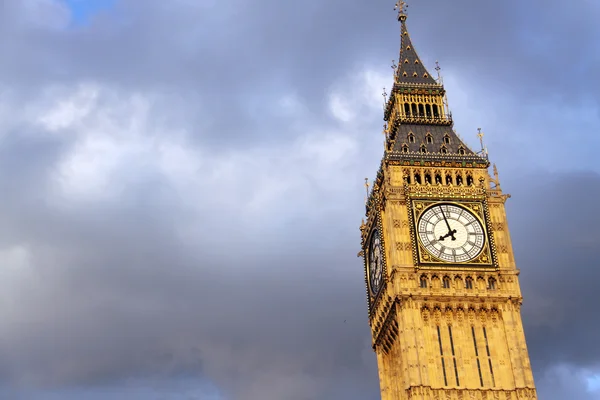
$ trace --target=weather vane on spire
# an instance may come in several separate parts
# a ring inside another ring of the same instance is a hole
[[[397,0],[394,9],[398,11],[398,20],[406,19],[406,13],[408,5],[407,4],[404,0]]]

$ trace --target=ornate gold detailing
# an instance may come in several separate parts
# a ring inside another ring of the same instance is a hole
[[[394,10],[398,10],[398,14],[397,17],[399,21],[404,21],[406,18],[406,13],[408,5],[407,4],[404,0],[398,0],[395,5]]]
[[[496,257],[496,250],[492,232],[487,228],[491,226],[486,209],[487,205],[483,191],[478,195],[471,195],[470,197],[475,200],[479,197],[478,201],[468,201],[462,200],[468,196],[461,196],[461,199],[445,197],[439,194],[432,193],[425,196],[421,192],[419,197],[413,196],[409,191],[406,196],[412,198],[412,205],[409,215],[412,215],[411,224],[411,233],[415,250],[415,265],[421,267],[454,268],[458,266],[467,267],[481,267],[488,268],[493,266],[497,266]],[[468,261],[457,263],[450,263],[433,256],[426,251],[417,236],[417,230],[416,225],[422,212],[429,207],[442,201],[466,208],[472,212],[477,217],[483,228],[486,239],[484,246],[479,255],[475,258]]]
[[[504,224],[499,222],[495,222],[497,223],[492,223],[492,229],[495,231],[503,231],[504,229]]]
[[[396,250],[401,251],[407,251],[411,250],[412,246],[411,243],[407,242],[397,242],[396,245]]]
[[[378,333],[375,338],[373,345],[373,349],[381,348],[384,353],[388,354],[391,350],[399,334],[399,329],[396,310],[396,302],[388,302],[385,307],[389,307],[389,311],[383,323],[376,326]]]

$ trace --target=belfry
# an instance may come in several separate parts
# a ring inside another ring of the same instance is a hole
[[[383,158],[367,198],[366,217],[360,227],[365,268],[369,319],[372,335],[372,346],[377,355],[382,400],[418,399],[455,400],[532,400],[537,398],[520,312],[522,297],[505,211],[505,202],[510,196],[502,192],[495,165],[491,176],[488,171],[490,164],[485,148],[476,153],[466,145],[453,129],[453,118],[448,109],[443,83],[429,74],[415,50],[406,26],[407,15],[404,0],[396,4],[401,35],[400,55],[395,71],[393,88],[387,98],[384,114],[386,139]]]

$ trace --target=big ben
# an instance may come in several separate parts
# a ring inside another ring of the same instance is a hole
[[[520,312],[522,297],[505,211],[505,203],[510,196],[502,191],[496,167],[489,173],[490,164],[486,150],[475,152],[465,144],[453,129],[453,118],[447,107],[446,93],[441,79],[432,77],[417,55],[407,29],[406,3],[399,1],[396,5],[401,36],[400,56],[395,69],[394,84],[387,100],[384,113],[386,138],[383,159],[367,198],[366,217],[360,227],[372,345],[377,357],[382,400],[418,399],[455,400],[498,400],[537,399]]]

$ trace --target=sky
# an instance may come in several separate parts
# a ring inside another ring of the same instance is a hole
[[[21,400],[124,399],[281,400],[379,399],[376,359],[370,345],[359,230],[364,213],[364,177],[374,178],[382,155],[382,88],[392,86],[392,59],[399,57],[399,28],[391,0],[220,1],[212,0],[0,0],[0,349],[0,398]],[[600,399],[599,282],[600,169],[597,152],[600,147],[600,77],[600,2],[575,0],[567,7],[557,0],[486,2],[471,0],[411,0],[407,24],[415,47],[430,73],[438,59],[458,134],[477,150],[477,128],[482,127],[491,161],[497,164],[503,189],[512,195],[506,207],[524,296],[523,321],[540,399]]]

